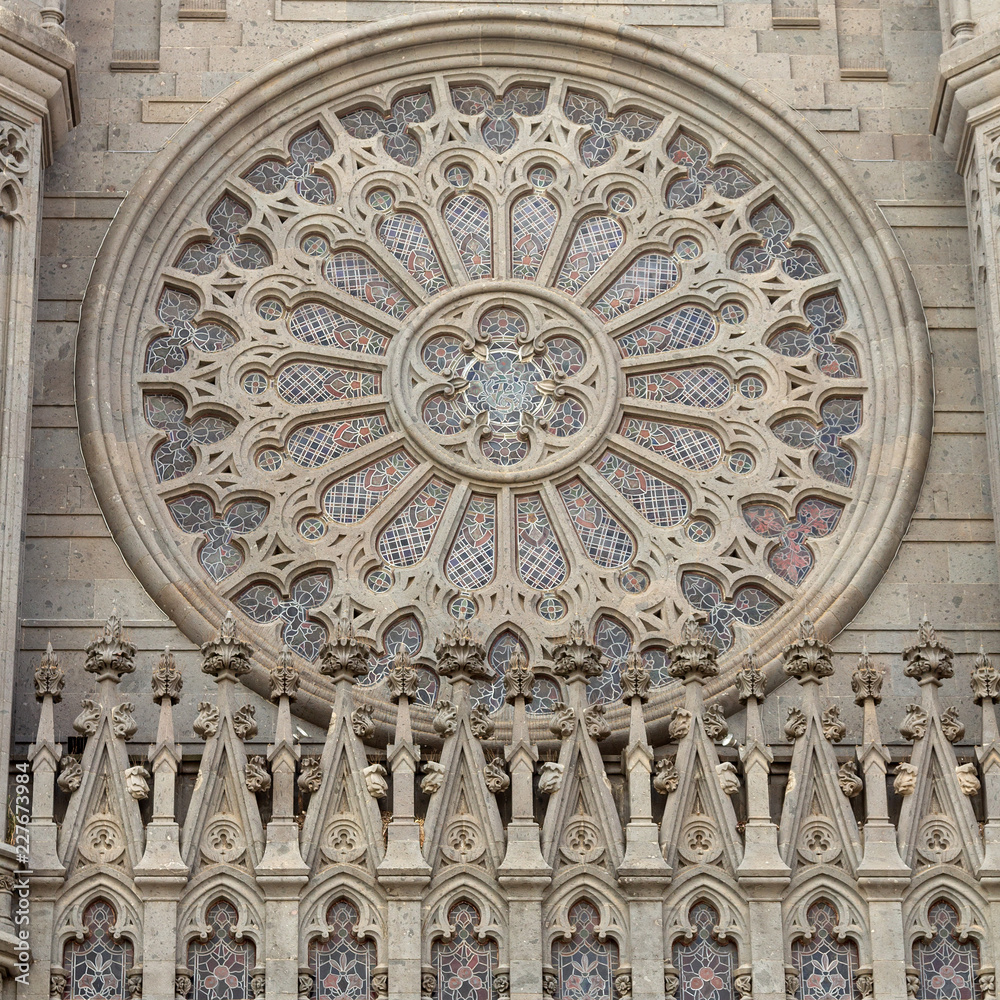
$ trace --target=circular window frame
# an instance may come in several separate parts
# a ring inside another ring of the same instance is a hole
[[[189,205],[217,190],[230,168],[277,133],[357,91],[358,81],[390,91],[402,64],[409,78],[475,65],[576,74],[602,88],[620,88],[670,107],[719,134],[738,136],[793,205],[825,232],[870,333],[871,374],[866,417],[873,435],[866,478],[860,483],[838,550],[795,599],[759,631],[755,650],[773,678],[790,621],[809,613],[825,638],[838,634],[866,603],[896,553],[915,506],[927,459],[932,418],[931,358],[925,320],[909,269],[890,227],[851,175],[851,164],[809,124],[761,86],[691,50],[644,29],[562,16],[515,16],[498,12],[427,13],[368,25],[329,36],[273,62],[229,88],[200,111],[151,162],[122,205],[101,248],[83,306],[77,358],[77,400],[85,461],[102,509],[116,541],[142,586],[188,638],[199,643],[213,637],[229,603],[205,581],[184,577],[176,540],[163,527],[168,517],[159,500],[143,490],[131,469],[143,458],[127,432],[131,329],[138,322],[142,291],[156,281],[177,236],[190,228]],[[297,713],[322,725],[328,718],[334,690],[326,678],[307,668]],[[258,692],[267,690],[267,663],[279,652],[272,631],[247,625],[259,657],[245,681]],[[681,693],[674,686],[656,694],[647,709],[651,738],[658,740]],[[720,657],[721,672],[705,691],[734,703],[732,680],[742,654],[736,649]],[[434,739],[430,710],[417,708],[413,720],[421,738]],[[608,708],[608,721],[620,734],[628,728],[627,708],[617,704]],[[388,726],[393,714],[389,703],[376,705],[376,719]],[[539,738],[547,738],[544,719],[535,720]],[[506,726],[500,718],[496,737],[503,738]]]

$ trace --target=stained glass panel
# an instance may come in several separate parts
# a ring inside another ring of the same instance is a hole
[[[615,619],[608,616],[602,616],[599,620],[595,631],[594,640],[606,659],[605,669],[601,676],[590,680],[587,687],[589,701],[610,703],[619,700],[622,694],[621,683],[621,670],[633,647],[633,639],[628,630]]]
[[[462,901],[452,906],[448,914],[448,923],[453,929],[447,940],[439,938],[433,944],[433,961],[437,977],[437,1000],[493,1000],[493,978],[497,961],[497,945],[492,939],[481,939],[477,933],[481,920],[478,910],[470,903]]]
[[[492,239],[492,218],[488,203],[477,195],[465,193],[454,196],[445,203],[443,214],[446,223],[467,274],[472,279],[491,278],[493,270]]]
[[[777,438],[792,447],[802,449],[817,448],[812,462],[815,472],[824,479],[843,487],[849,486],[853,480],[856,464],[852,452],[841,444],[841,438],[853,434],[860,428],[862,419],[862,400],[835,396],[823,403],[820,409],[821,424],[819,428],[809,421],[797,417],[778,422],[771,429]]]
[[[711,165],[709,151],[705,146],[682,131],[668,146],[667,155],[676,163],[687,168],[687,174],[671,183],[667,192],[667,203],[670,208],[689,208],[701,201],[707,186],[711,185],[717,194],[728,199],[738,198],[753,188],[757,182],[743,170],[730,164]]]
[[[624,438],[687,468],[698,471],[710,469],[720,462],[723,452],[722,442],[714,433],[700,428],[687,427],[662,421],[635,417],[625,417],[619,431]]]
[[[117,920],[115,908],[105,900],[98,899],[87,905],[83,915],[84,936],[82,940],[71,939],[66,943],[63,953],[63,966],[67,973],[66,991],[63,1000],[126,1000],[130,995],[127,985],[127,974],[134,964],[132,942],[125,936],[116,937],[114,930]]]
[[[695,930],[690,940],[678,940],[673,946],[673,963],[678,972],[680,983],[678,1000],[733,1000],[733,974],[738,963],[736,947],[732,941],[723,942],[717,937],[715,929],[718,924],[718,913],[709,904],[702,902],[691,907],[688,920]]]
[[[619,351],[623,357],[635,357],[702,346],[713,340],[718,331],[718,324],[713,314],[703,307],[690,305],[670,310],[651,322],[618,338]]]
[[[289,316],[289,329],[293,336],[306,343],[380,356],[385,354],[389,341],[388,337],[321,303],[307,302],[295,308]]]
[[[735,254],[732,265],[734,271],[747,274],[759,274],[769,269],[775,261],[780,261],[784,272],[793,279],[804,280],[826,273],[826,269],[815,251],[803,243],[792,241],[793,223],[790,215],[773,200],[755,210],[750,217],[751,226],[761,235],[763,242],[746,246]]]
[[[679,268],[672,258],[659,253],[651,253],[638,258],[626,270],[602,295],[591,308],[605,322],[639,307],[652,298],[673,288],[679,280]]]
[[[535,279],[553,234],[558,217],[558,211],[554,203],[542,194],[530,194],[515,201],[511,211],[511,259],[512,277],[531,281]]]
[[[918,939],[913,946],[913,965],[917,971],[919,986],[916,1000],[977,1000],[979,993],[975,985],[980,963],[979,948],[974,938],[960,939],[958,913],[950,903],[940,900],[931,905],[927,916],[934,935],[929,939]]]
[[[493,578],[495,570],[496,526],[496,498],[491,496],[475,495],[468,502],[457,533],[448,552],[445,563],[446,576],[457,586],[464,590],[475,590],[488,584]]]
[[[205,352],[214,352],[227,349],[236,343],[236,336],[220,323],[213,321],[196,323],[195,318],[199,310],[199,302],[194,295],[169,286],[165,286],[158,301],[157,316],[170,330],[169,334],[157,336],[148,345],[144,369],[147,373],[168,374],[179,371],[186,364],[188,357],[187,346]]]
[[[193,493],[167,501],[167,506],[175,522],[182,531],[192,534],[204,534],[206,540],[197,553],[199,562],[216,583],[235,572],[243,564],[244,556],[241,548],[232,542],[233,536],[249,534],[262,525],[270,508],[266,502],[254,500],[239,500],[227,506],[221,517],[216,515],[211,500],[203,494]]]
[[[278,394],[286,401],[295,404],[309,404],[376,395],[381,392],[381,373],[355,370],[329,365],[300,362],[286,365],[278,373],[275,384]]]
[[[545,590],[559,585],[568,576],[568,567],[560,545],[550,522],[548,514],[539,495],[533,494],[516,498],[516,516],[518,571],[523,582],[530,587]]]
[[[196,453],[192,445],[203,446],[216,443],[226,438],[235,430],[236,426],[230,419],[216,415],[204,415],[189,421],[186,416],[186,404],[175,396],[149,394],[144,399],[147,422],[153,427],[166,432],[167,440],[155,448],[152,459],[158,483],[181,477],[192,471],[196,464]]]
[[[834,335],[845,327],[846,316],[839,296],[835,292],[816,297],[807,302],[804,312],[809,326],[805,329],[789,325],[768,339],[767,347],[786,357],[801,357],[815,352],[817,366],[824,374],[836,378],[851,378],[860,376],[860,367],[853,349],[834,341]]]
[[[352,251],[341,251],[333,254],[324,266],[324,275],[331,284],[364,303],[397,319],[402,319],[412,310],[413,305],[400,289],[364,256]]]
[[[250,984],[250,973],[255,964],[256,948],[248,938],[236,939],[235,932],[238,922],[238,915],[234,906],[220,899],[209,907],[206,917],[208,932],[206,940],[194,939],[188,944],[188,965],[193,981],[192,997],[196,1000],[247,1000],[251,997]]]
[[[610,937],[602,941],[598,936],[599,914],[595,906],[585,899],[571,905],[568,916],[574,931],[569,941],[558,939],[552,945],[552,963],[558,979],[560,1000],[615,1000],[613,982],[619,960],[617,945]]]
[[[567,118],[576,124],[590,126],[581,138],[579,149],[584,165],[589,168],[605,163],[613,156],[621,139],[623,148],[628,143],[639,143],[651,137],[661,121],[636,109],[626,109],[615,115],[610,115],[607,108],[600,100],[578,92],[569,91],[563,108]]]
[[[825,900],[818,900],[807,910],[807,921],[814,930],[809,940],[800,938],[792,943],[792,955],[799,979],[799,1000],[853,1000],[856,996],[854,981],[858,966],[857,946],[850,940],[838,941],[836,929],[839,921],[836,909]]]
[[[354,905],[345,899],[339,899],[327,909],[326,920],[329,937],[325,939],[314,938],[309,944],[309,963],[315,982],[315,1000],[371,1000],[374,996],[371,984],[372,972],[376,964],[376,949],[372,940],[359,938],[356,931],[359,920],[358,912]]]
[[[479,129],[489,149],[502,153],[510,149],[516,141],[519,133],[519,125],[514,116],[536,116],[544,109],[549,90],[543,87],[515,86],[508,88],[502,100],[497,100],[491,91],[481,86],[451,87],[451,95],[454,106],[460,113],[471,116],[484,116]]]
[[[631,537],[621,524],[581,481],[575,480],[560,488],[560,493],[574,527],[587,554],[597,565],[607,568],[616,568],[627,565],[634,555],[635,546]]]
[[[725,404],[732,394],[732,382],[723,370],[713,366],[703,365],[695,367],[675,369],[638,375],[632,375],[627,377],[627,393],[633,397],[702,408],[716,408]]]
[[[484,705],[490,713],[500,710],[504,703],[505,693],[503,677],[515,653],[519,650],[526,657],[527,649],[516,633],[508,629],[500,633],[490,645],[488,653],[488,662],[494,673],[494,679],[490,681],[480,681],[475,684],[473,691],[473,699],[475,703]]]
[[[196,275],[208,275],[219,267],[224,256],[236,267],[243,269],[259,269],[270,265],[272,261],[269,251],[257,240],[251,237],[240,236],[241,231],[248,226],[251,220],[250,209],[229,195],[221,199],[209,213],[207,222],[213,234],[212,240],[191,243],[176,261],[176,267]]]
[[[430,295],[442,291],[448,284],[432,242],[422,221],[411,213],[399,211],[386,216],[378,225],[377,232],[381,242],[404,268],[421,286]]]
[[[328,463],[385,435],[389,429],[384,416],[380,414],[374,416],[358,417],[336,422],[326,422],[301,426],[289,435],[285,447],[288,457],[305,468],[315,468]]]
[[[681,588],[685,598],[693,608],[705,612],[707,616],[703,628],[713,643],[721,650],[728,650],[734,642],[733,622],[752,627],[762,625],[780,607],[780,601],[759,586],[747,585],[737,588],[731,601],[726,601],[721,588],[710,576],[692,572],[684,572],[681,578]]]
[[[754,532],[763,537],[780,540],[770,553],[767,561],[777,575],[794,585],[799,585],[812,568],[814,556],[806,544],[808,539],[825,537],[835,530],[843,507],[814,496],[797,505],[794,520],[788,520],[778,507],[764,503],[750,504],[743,508],[744,519]]]
[[[377,543],[378,550],[384,561],[390,565],[397,567],[412,566],[423,558],[440,522],[452,490],[449,485],[438,479],[431,479],[379,535]]]
[[[556,283],[557,287],[571,294],[578,292],[614,254],[624,241],[624,232],[619,222],[609,216],[596,216],[583,222],[576,231]]]
[[[333,150],[331,143],[322,129],[316,127],[300,135],[290,143],[288,161],[271,158],[261,160],[244,175],[248,183],[263,193],[270,194],[280,192],[293,180],[298,195],[313,204],[326,205],[334,203],[334,190],[330,181],[314,171],[314,165],[332,156]]]
[[[685,494],[659,477],[615,454],[608,452],[602,457],[597,466],[597,471],[647,520],[656,525],[670,527],[681,522],[687,515],[689,504]]]
[[[381,136],[381,145],[392,159],[410,167],[418,161],[421,145],[409,125],[426,121],[433,115],[435,108],[432,96],[428,90],[400,97],[393,103],[389,112],[384,114],[369,106],[340,117],[341,123],[350,136],[359,139],[368,139]]]
[[[358,684],[370,685],[376,683],[384,677],[395,655],[400,651],[404,651],[414,656],[421,650],[423,642],[423,634],[417,619],[411,614],[398,619],[385,630],[382,640],[382,655],[377,658],[368,674],[358,680]]]
[[[282,641],[290,646],[295,653],[310,661],[314,661],[327,637],[326,628],[308,615],[310,611],[323,605],[331,595],[332,579],[327,571],[319,571],[303,575],[293,583],[289,597],[285,599],[275,586],[267,583],[252,584],[237,597],[235,603],[250,618],[260,624],[284,623],[281,629]]]
[[[329,519],[340,523],[354,523],[363,519],[376,506],[416,467],[406,452],[399,451],[377,461],[333,484],[324,494],[323,506]]]

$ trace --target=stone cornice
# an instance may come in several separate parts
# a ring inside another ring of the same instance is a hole
[[[48,166],[53,154],[80,119],[80,101],[77,84],[75,47],[59,28],[44,28],[7,9],[0,0],[0,107],[8,116],[20,114],[25,119],[19,124],[28,125],[35,119],[41,119],[43,134],[43,165]]]
[[[973,38],[954,46],[942,54],[940,58],[931,117],[931,130],[942,142],[947,152],[956,158],[959,172],[964,174],[966,160],[970,147],[971,131],[978,123],[1000,115],[1000,31],[993,31]]]

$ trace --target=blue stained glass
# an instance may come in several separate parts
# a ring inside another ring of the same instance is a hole
[[[426,228],[420,219],[408,212],[394,212],[379,223],[377,231],[380,241],[430,296],[447,288],[448,283]]]
[[[413,166],[418,160],[420,153],[420,144],[410,125],[426,121],[434,114],[435,108],[430,91],[422,91],[399,97],[385,114],[374,108],[366,107],[342,116],[340,120],[347,133],[356,139],[369,139],[380,135],[382,146],[391,158],[404,165]]]
[[[225,257],[236,267],[243,269],[260,269],[273,263],[270,253],[256,238],[240,236],[241,231],[248,226],[251,220],[250,210],[237,200],[227,195],[218,201],[208,214],[208,224],[213,234],[210,241],[200,240],[188,245],[176,262],[176,267],[196,275],[207,275],[218,269]]]
[[[384,416],[380,415],[359,417],[338,421],[304,425],[292,432],[286,441],[285,450],[288,457],[305,468],[316,468],[366,445],[386,434],[389,428]]]
[[[852,378],[860,376],[860,368],[857,357],[852,349],[843,344],[834,341],[833,336],[846,325],[846,316],[839,296],[834,292],[813,298],[807,302],[804,312],[807,323],[807,329],[796,326],[789,326],[779,331],[768,340],[767,347],[786,357],[801,357],[814,352],[819,370],[832,378]]]
[[[632,649],[633,641],[631,634],[616,620],[607,616],[603,616],[598,620],[594,640],[606,659],[605,670],[601,676],[591,679],[588,683],[588,699],[591,703],[598,702],[611,702],[619,700],[622,694],[621,683],[621,670]]]
[[[812,461],[813,468],[819,476],[839,486],[846,487],[852,483],[856,467],[855,459],[851,450],[841,444],[841,438],[853,434],[860,428],[862,420],[862,401],[858,399],[834,397],[823,403],[820,409],[821,423],[819,427],[804,419],[797,417],[778,422],[772,428],[772,433],[780,440],[792,447],[803,449],[816,448]]]
[[[315,165],[333,155],[332,145],[322,128],[316,127],[294,138],[289,146],[289,156],[287,161],[271,158],[261,160],[243,176],[257,190],[267,194],[281,192],[289,182],[294,181],[296,193],[313,204],[328,205],[334,202],[334,190],[330,180],[315,172]]]
[[[204,494],[192,493],[166,502],[167,506],[175,522],[182,531],[191,534],[204,534],[206,540],[197,553],[199,561],[214,582],[218,583],[237,570],[244,562],[243,552],[232,540],[234,535],[250,534],[262,525],[269,510],[268,503],[248,499],[237,501],[227,506],[221,516],[216,515],[212,501]]]
[[[619,222],[609,216],[597,216],[584,221],[577,229],[556,283],[557,287],[574,295],[590,280],[621,246],[624,240],[624,232]]]
[[[635,109],[626,109],[612,116],[602,101],[579,92],[569,91],[564,104],[564,115],[573,123],[588,126],[581,139],[579,148],[582,161],[587,168],[607,163],[619,148],[627,148],[627,143],[638,143],[650,138],[662,121]]]
[[[751,190],[758,183],[743,170],[730,164],[712,165],[708,148],[681,130],[668,147],[667,154],[674,162],[687,168],[686,175],[672,182],[667,192],[667,205],[671,208],[686,208],[696,205],[704,196],[706,187],[711,185],[717,194],[728,199],[736,199]]]
[[[534,281],[552,237],[559,214],[555,204],[543,194],[537,193],[522,197],[515,201],[511,210],[511,259],[512,277]]]
[[[628,440],[683,466],[696,471],[704,471],[717,465],[722,458],[723,448],[721,440],[713,433],[704,429],[684,426],[656,420],[627,416],[623,421],[619,433]]]
[[[502,99],[498,100],[490,90],[481,86],[451,87],[452,103],[460,113],[471,116],[483,116],[480,131],[487,145],[496,152],[504,153],[514,145],[520,132],[520,126],[515,116],[531,117],[540,114],[546,103],[548,91],[545,87],[522,86],[509,87]]]
[[[722,370],[713,366],[703,365],[695,367],[675,369],[627,376],[627,393],[632,397],[702,408],[716,408],[725,404],[731,396],[733,387],[729,376]]]
[[[208,353],[225,350],[237,343],[235,334],[220,323],[213,321],[195,322],[200,306],[195,295],[165,285],[157,306],[157,316],[171,331],[167,334],[162,334],[152,339],[147,348],[144,371],[157,374],[170,374],[180,370],[186,363],[189,356],[187,348],[192,347],[199,351]]]
[[[639,307],[652,298],[671,289],[677,284],[680,274],[678,266],[672,258],[660,253],[649,253],[635,260],[625,271],[603,294],[591,308],[604,322],[608,322],[625,313]]]
[[[83,915],[84,936],[82,940],[70,939],[63,948],[63,966],[67,973],[65,1000],[126,1000],[130,995],[127,985],[127,975],[134,963],[132,942],[128,938],[116,934],[116,911],[106,900],[98,899],[87,905]]]
[[[733,645],[734,637],[733,622],[750,627],[760,626],[771,617],[780,606],[781,602],[759,586],[749,584],[736,588],[731,601],[725,600],[722,589],[716,581],[704,574],[686,571],[681,578],[681,587],[684,597],[694,609],[704,611],[708,617],[702,628],[720,650],[728,650]]]
[[[252,584],[237,597],[235,603],[250,618],[260,624],[283,623],[281,633],[283,642],[289,645],[295,653],[310,661],[315,660],[327,638],[327,629],[310,616],[309,612],[323,605],[330,596],[333,581],[327,571],[319,571],[301,575],[292,585],[289,597],[285,599],[274,585],[266,583]]]
[[[775,261],[780,261],[783,269],[789,277],[799,280],[806,280],[826,273],[826,269],[815,251],[803,242],[792,242],[793,224],[790,216],[773,200],[758,208],[750,217],[750,225],[763,237],[760,242],[747,245],[737,252],[733,259],[732,268],[739,273],[758,274],[768,270]]]

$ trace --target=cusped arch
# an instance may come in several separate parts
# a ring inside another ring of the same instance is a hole
[[[923,872],[911,885],[902,903],[905,953],[909,962],[914,946],[918,941],[928,940],[935,935],[928,916],[931,907],[938,901],[947,902],[958,912],[957,929],[960,941],[974,939],[979,947],[981,966],[993,966],[995,955],[990,929],[988,904],[974,879],[966,873],[952,865],[940,865]]]
[[[117,939],[127,939],[132,945],[135,965],[141,965],[142,956],[144,904],[135,891],[133,883],[118,871],[107,869],[97,874],[92,868],[83,873],[78,873],[67,885],[57,902],[52,925],[55,929],[52,939],[52,964],[61,967],[64,948],[72,940],[82,941],[85,934],[84,913],[91,904],[101,900],[108,902],[115,911],[116,920],[111,933]]]
[[[836,933],[839,940],[850,939],[857,947],[860,966],[870,966],[872,960],[871,937],[867,919],[868,907],[857,886],[843,871],[826,865],[800,872],[783,901],[782,909],[785,938],[786,961],[791,961],[791,947],[794,940],[811,938],[811,925],[806,914],[814,904],[824,901],[833,906],[837,913]]]
[[[375,944],[378,963],[384,964],[386,959],[386,928],[385,924],[386,900],[383,891],[376,881],[361,872],[339,867],[322,873],[312,878],[299,903],[299,951],[301,964],[306,965],[310,942],[317,938],[323,939],[328,933],[326,915],[330,905],[343,897],[354,906],[359,916],[357,928],[358,937],[372,940]]]
[[[424,964],[431,965],[434,941],[451,936],[451,926],[447,915],[458,902],[468,902],[476,908],[480,917],[477,934],[481,939],[489,938],[496,943],[499,967],[508,967],[510,961],[507,920],[508,902],[495,883],[483,873],[473,870],[472,866],[464,866],[461,872],[454,874],[449,873],[437,879],[423,901],[423,924],[422,947]]]
[[[560,940],[569,940],[573,933],[573,925],[569,915],[572,907],[580,901],[588,902],[596,908],[599,916],[597,935],[600,941],[611,940],[617,945],[621,964],[627,965],[630,961],[628,913],[618,890],[610,878],[602,877],[601,872],[577,871],[553,890],[543,903],[543,939],[542,946],[543,962],[548,965],[554,943]]]
[[[722,941],[732,941],[736,944],[739,958],[744,963],[749,961],[749,910],[745,896],[731,877],[723,869],[703,866],[685,870],[679,877],[673,880],[663,906],[664,954],[669,957],[676,942],[689,937],[693,931],[689,918],[692,907],[703,902],[711,905],[718,915],[718,934]]]
[[[238,919],[233,932],[237,940],[246,939],[254,945],[259,955],[264,953],[264,901],[254,879],[240,870],[221,866],[202,873],[190,883],[178,906],[177,933],[177,953],[186,963],[188,945],[195,940],[204,940],[210,929],[206,919],[207,912],[217,901],[223,901],[236,908]]]
[[[692,50],[641,28],[559,16],[533,22],[497,11],[488,15],[438,12],[362,26],[307,45],[240,81],[199,113],[155,159],[128,197],[102,248],[84,306],[77,370],[80,413],[88,469],[117,542],[148,592],[195,642],[210,639],[228,607],[230,589],[214,587],[195,563],[189,538],[179,536],[155,491],[135,488],[150,475],[136,442],[148,433],[135,407],[136,369],[145,353],[132,342],[151,328],[135,322],[135,304],[155,301],[155,285],[174,268],[192,218],[203,218],[229,186],[243,198],[254,185],[229,177],[230,166],[243,178],[264,153],[316,123],[331,129],[353,108],[383,103],[388,94],[406,95],[415,85],[384,52],[404,52],[426,79],[470,72],[468,51],[478,51],[475,72],[488,80],[566,73],[594,105],[565,112],[578,125],[590,114],[611,121],[622,106],[654,107],[666,133],[718,136],[717,158],[745,164],[768,181],[754,198],[751,215],[775,193],[797,227],[782,237],[782,219],[771,220],[770,267],[793,260],[796,241],[808,243],[825,263],[835,259],[854,319],[869,337],[864,454],[856,489],[840,523],[836,557],[824,558],[802,587],[785,588],[769,612],[741,625],[751,629],[762,661],[773,661],[790,621],[812,612],[825,636],[835,634],[861,607],[879,579],[871,566],[887,566],[912,511],[926,458],[931,400],[926,329],[911,278],[889,228],[835,149],[768,92]],[[447,624],[447,610],[430,602],[440,591],[436,575],[422,569],[401,573],[426,612],[428,634]],[[325,723],[333,687],[315,672],[305,671],[297,711]],[[251,204],[247,231],[260,248],[246,266],[249,277],[278,247]],[[572,601],[589,616],[599,604],[588,567],[567,575]],[[684,225],[655,226],[664,244],[656,265],[667,275],[667,255],[684,262]],[[275,655],[285,627],[272,618],[251,628],[266,660]],[[650,702],[651,735],[656,738],[679,694],[666,686]],[[723,655],[721,675],[707,686],[710,697],[730,686],[739,652],[734,646]],[[428,275],[387,263],[401,294],[410,295]],[[375,326],[390,308],[403,311],[399,298],[355,309]],[[233,232],[208,225],[201,237],[216,240],[215,255],[230,253]],[[582,324],[598,324],[596,304],[589,313],[568,297],[564,309]],[[705,600],[728,602],[742,585],[734,576]],[[378,633],[386,610],[368,611],[358,627]],[[429,115],[415,118],[411,146],[434,145],[419,126]],[[549,641],[562,626],[535,620],[531,627]],[[612,726],[627,726],[627,710],[616,705],[607,712]],[[617,139],[591,150],[593,163],[606,162]],[[735,475],[752,469],[752,453],[732,457]],[[594,283],[602,295],[627,273],[621,270]],[[264,691],[266,673],[258,663],[247,682]],[[239,444],[239,463],[253,465],[261,457]],[[349,592],[364,585],[349,574],[335,584]],[[619,308],[617,293],[604,305],[605,319]],[[428,713],[417,711],[414,725],[427,730]],[[241,292],[240,309],[261,305]],[[305,604],[282,612],[303,619]],[[319,609],[311,621],[330,622],[332,616]],[[351,202],[359,212],[388,211]],[[354,546],[351,566],[364,555]],[[414,480],[428,481],[426,466]],[[375,516],[384,525],[388,506]]]

